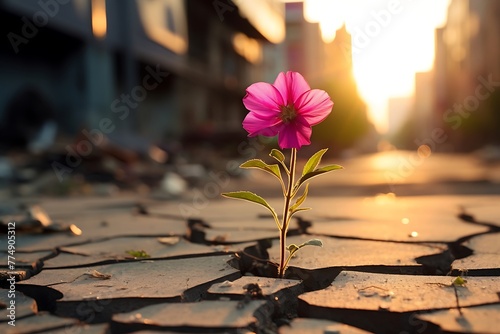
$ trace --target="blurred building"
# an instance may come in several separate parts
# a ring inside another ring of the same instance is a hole
[[[323,71],[325,63],[325,55],[323,51],[324,45],[321,35],[320,27],[318,23],[311,23],[306,21],[304,17],[303,3],[299,2],[286,4],[286,28],[287,32],[285,46],[286,44],[286,52],[287,62],[289,70],[300,72],[309,82],[322,80],[323,76]]]
[[[286,3],[286,21],[287,33],[285,41],[288,69],[302,73],[312,88],[319,88],[327,91],[335,104],[332,112],[326,120],[314,128],[313,135],[313,144],[330,147],[332,153],[338,153],[359,143],[363,137],[374,130],[374,126],[368,122],[366,105],[359,96],[353,74],[352,61],[352,49],[351,36],[344,26],[337,30],[334,40],[328,43],[323,42],[319,24],[308,22],[304,17],[304,8],[302,2]]]
[[[312,23],[307,21],[304,17],[304,6],[302,2],[286,3],[286,27],[287,33],[285,41],[286,49],[287,62],[289,69],[300,72],[312,83],[321,84],[325,82],[325,79],[338,77],[339,80],[348,77],[353,81],[352,54],[352,49],[351,36],[347,31],[345,26],[338,30],[335,38],[332,42],[326,43],[323,40],[319,23]]]
[[[415,73],[415,83],[414,100],[412,116],[415,128],[415,134],[417,138],[426,138],[430,136],[435,124],[433,113],[434,89],[433,90],[434,71],[429,71],[427,72],[419,72]]]
[[[444,130],[447,136],[446,145],[440,145],[444,148],[457,151],[470,150],[492,143],[500,144],[500,133],[498,129],[500,122],[500,1],[494,0],[451,0],[448,10],[447,24],[443,28],[436,30],[436,47],[434,89],[435,93],[436,125]]]
[[[49,123],[57,127],[57,133],[73,137],[83,132],[93,134],[95,130],[107,135],[136,135],[157,142],[187,138],[194,140],[211,140],[233,134],[242,134],[241,122],[246,112],[241,102],[246,87],[254,81],[267,80],[285,68],[283,50],[278,45],[285,37],[284,5],[277,0],[246,1],[156,0],[145,1],[139,0],[0,0],[0,16],[4,37],[0,46],[0,124],[4,134],[2,141],[10,138],[22,145]]]
[[[402,129],[411,114],[411,111],[413,107],[414,101],[414,97],[393,97],[388,100],[388,126],[387,135],[392,136]]]

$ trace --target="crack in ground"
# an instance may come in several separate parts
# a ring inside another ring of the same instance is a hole
[[[216,251],[211,253],[189,254],[181,255],[177,255],[162,257],[150,257],[146,258],[126,259],[109,259],[96,262],[89,263],[76,265],[58,266],[56,267],[44,268],[44,270],[49,270],[70,269],[81,268],[94,267],[103,265],[114,264],[135,262],[148,261],[168,260],[187,259],[203,257],[217,256],[222,255],[227,255],[234,252],[220,251]],[[62,252],[60,253],[75,254],[68,252]]]
[[[278,295],[263,296],[267,302],[267,310],[258,315],[263,321],[272,320],[277,328],[296,316],[329,319],[374,332],[397,333],[404,331],[408,333],[440,333],[442,328],[429,322],[415,318],[418,314],[431,312],[436,310],[403,313],[344,309],[336,309],[317,307],[298,300],[298,296],[305,291],[312,291],[324,289],[331,284],[342,270],[347,270],[374,273],[410,275],[456,275],[458,271],[452,268],[453,261],[473,255],[473,251],[462,244],[478,236],[500,232],[500,227],[491,223],[478,221],[471,215],[463,211],[457,216],[460,220],[472,224],[488,227],[488,231],[463,236],[452,242],[395,241],[328,235],[320,235],[326,237],[333,237],[342,239],[428,245],[434,243],[446,245],[447,249],[440,253],[419,257],[415,259],[420,266],[393,266],[375,265],[332,267],[310,270],[290,266],[285,278],[301,280],[302,293],[293,293],[291,299],[295,298],[296,303],[273,303],[274,296],[281,300],[290,299],[290,295],[285,296],[280,293],[291,293],[280,290]],[[207,294],[210,286],[218,280],[188,288],[181,296],[172,298],[117,298],[105,300],[58,302],[63,296],[60,292],[49,287],[29,285],[19,285],[18,290],[36,301],[40,311],[48,311],[58,316],[78,319],[86,323],[109,323],[112,333],[119,333],[132,330],[133,326],[112,321],[112,316],[117,313],[134,311],[142,307],[160,303],[179,303],[214,299]],[[241,274],[251,273],[257,276],[276,277],[276,265],[270,262],[267,250],[275,237],[270,239],[254,240],[256,244],[236,253],[237,257],[229,262],[232,266],[240,270]],[[206,240],[205,229],[212,227],[201,219],[188,219],[188,233],[183,237],[191,242],[209,245],[223,245],[245,243],[241,242],[235,243]],[[118,263],[140,261],[123,259],[124,260],[107,260],[85,265],[67,266],[47,269],[79,268]],[[164,260],[190,258],[227,254],[226,252],[184,255],[156,258],[148,258],[148,260]],[[310,234],[306,231],[313,223],[298,218],[298,228],[290,230],[290,235]],[[499,276],[500,268],[496,269],[481,269],[468,271],[469,276]],[[104,238],[69,244],[64,246],[74,246],[123,237],[156,237],[151,235],[137,236],[126,235]],[[151,214],[138,208],[140,214],[173,219],[181,219],[175,215]],[[201,332],[201,328],[184,326],[168,330]],[[43,261],[37,261],[32,273],[37,275],[43,268]],[[154,325],[137,325],[137,330],[156,329],[162,328]],[[221,327],[210,330],[238,333],[238,329]],[[61,252],[60,247],[44,258],[45,260],[58,256]],[[26,280],[29,276],[19,276],[17,280]],[[231,298],[244,299],[246,295],[239,295]],[[395,330],[391,326],[396,323],[400,325]],[[231,279],[239,278],[239,274]]]
[[[479,236],[500,232],[500,226],[487,222],[478,222],[473,215],[467,213],[463,207],[461,207],[461,211],[456,217],[464,222],[480,226],[488,227],[488,230],[483,232],[463,236],[452,242],[446,243],[448,249],[442,253],[419,257],[415,259],[418,263],[423,265],[428,273],[434,275],[449,275],[452,273],[458,273],[452,267],[453,262],[458,259],[462,259],[474,254],[473,250],[463,245],[463,243]],[[488,276],[498,276],[500,272],[500,268],[484,270],[471,270],[470,272],[477,276],[484,274]]]

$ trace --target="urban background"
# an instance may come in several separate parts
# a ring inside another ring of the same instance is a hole
[[[424,159],[433,154],[467,154],[480,152],[488,162],[499,161],[500,130],[500,2],[495,0],[451,0],[447,2],[445,22],[434,30],[434,60],[432,68],[414,75],[414,90],[411,95],[389,97],[386,108],[385,128],[374,121],[373,110],[360,91],[354,70],[356,55],[363,51],[362,39],[376,43],[378,36],[391,29],[389,19],[396,20],[406,1],[386,1],[381,8],[368,12],[374,23],[362,31],[340,23],[328,39],[321,24],[307,18],[307,2],[286,2],[275,0],[0,0],[0,19],[3,24],[0,51],[0,190],[5,196],[56,195],[95,193],[110,194],[124,189],[147,192],[160,187],[165,196],[176,195],[205,177],[212,170],[224,170],[237,177],[237,171],[227,167],[227,162],[266,154],[276,141],[247,138],[240,124],[247,112],[241,102],[247,86],[256,81],[273,82],[279,72],[289,70],[301,72],[312,87],[326,90],[336,105],[326,121],[314,128],[311,150],[328,146],[330,157],[342,159],[395,150]],[[404,178],[400,171],[397,177],[386,177],[386,184]],[[384,86],[391,79],[380,77],[377,85]],[[403,154],[396,163],[405,163]]]

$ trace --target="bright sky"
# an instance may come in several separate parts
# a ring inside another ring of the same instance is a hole
[[[387,128],[387,103],[389,97],[400,96],[411,96],[414,88],[415,72],[427,71],[432,68],[434,57],[434,40],[435,28],[443,25],[446,21],[446,14],[449,0],[305,0],[305,15],[307,20],[320,22],[324,40],[333,39],[332,33],[346,20],[348,30],[352,36],[354,74],[358,84],[358,90],[368,105],[370,117],[375,124],[378,130],[384,132]]]

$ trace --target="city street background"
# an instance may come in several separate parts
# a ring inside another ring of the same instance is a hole
[[[335,103],[331,116],[313,129],[312,144],[298,152],[302,160],[322,147],[329,149],[324,161],[341,164],[346,168],[315,182],[312,193],[323,196],[345,196],[393,193],[398,196],[428,194],[491,194],[499,192],[500,134],[500,65],[499,2],[491,0],[389,1],[293,1],[261,0],[250,6],[246,1],[159,0],[155,1],[114,0],[23,2],[4,0],[0,2],[3,37],[0,49],[0,68],[0,195],[3,199],[42,196],[108,196],[123,193],[167,199],[183,198],[212,180],[211,173],[223,173],[232,178],[230,185],[248,185],[271,195],[276,193],[267,175],[238,170],[237,165],[250,158],[268,159],[267,153],[278,145],[275,139],[248,138],[240,125],[247,112],[242,103],[246,87],[257,81],[273,82],[279,72],[290,70],[301,72],[312,88],[325,89]]]

